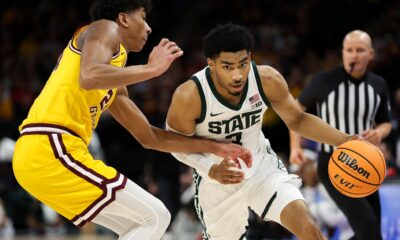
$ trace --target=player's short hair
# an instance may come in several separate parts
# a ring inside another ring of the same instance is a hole
[[[92,5],[89,13],[92,21],[96,21],[101,19],[105,19],[113,21],[117,19],[119,13],[123,12],[126,13],[131,12],[140,8],[143,7],[147,14],[151,9],[151,0],[96,0]]]
[[[235,52],[243,50],[251,51],[254,46],[254,39],[252,35],[248,29],[240,25],[229,23],[222,25],[218,25],[209,32],[203,39],[203,51],[206,57],[212,59],[218,56],[221,52]]]

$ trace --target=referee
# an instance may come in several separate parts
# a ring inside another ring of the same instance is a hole
[[[356,30],[347,34],[344,39],[342,51],[343,65],[335,69],[317,74],[304,89],[299,97],[298,102],[301,108],[305,110],[312,107],[316,108],[318,116],[332,126],[349,134],[357,134],[377,146],[384,138],[388,136],[391,130],[389,97],[387,84],[383,78],[367,70],[368,63],[373,59],[374,53],[370,36],[365,32]],[[380,225],[381,211],[379,195],[378,191],[365,198],[350,198],[339,193],[330,182],[328,175],[328,160],[334,149],[330,145],[322,144],[319,149],[318,166],[318,174],[321,181],[333,199],[346,216],[355,234],[351,239],[364,240],[372,239],[377,240],[382,239]],[[306,161],[300,143],[300,136],[291,131],[290,136],[290,163],[302,164]]]

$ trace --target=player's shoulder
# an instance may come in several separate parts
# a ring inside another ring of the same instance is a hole
[[[194,80],[190,79],[189,79],[178,86],[175,91],[174,96],[175,97],[180,99],[181,100],[189,101],[199,96],[199,92],[198,87]]]
[[[116,22],[108,20],[103,19],[101,20],[95,21],[86,26],[78,36],[76,36],[79,44],[79,49],[83,48],[83,45],[99,44],[106,47],[111,49],[115,53],[119,51],[121,42],[122,42],[119,29],[120,28]]]
[[[279,74],[279,72],[274,68],[268,65],[256,65],[258,73],[259,73],[260,77],[265,77],[269,78],[274,76],[275,75]]]
[[[191,80],[187,80],[178,86],[175,91],[173,95],[171,104],[170,108],[179,113],[186,116],[193,116],[193,119],[199,117],[201,108],[202,102],[200,95],[195,82]]]
[[[88,26],[88,29],[95,30],[112,31],[117,31],[119,27],[117,23],[114,21],[103,19],[95,21],[91,22]]]
[[[280,85],[285,84],[285,81],[283,77],[279,71],[272,67],[267,65],[256,65],[257,69],[261,82],[262,86],[268,86],[268,88]]]
[[[111,41],[120,42],[119,27],[117,23],[113,21],[102,19],[101,20],[95,21],[89,24],[86,29],[85,34],[85,38],[92,39],[102,39]]]

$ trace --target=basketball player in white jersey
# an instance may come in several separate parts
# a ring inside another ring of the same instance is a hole
[[[226,24],[212,29],[204,39],[204,51],[209,66],[194,74],[192,78],[178,87],[174,94],[167,118],[167,129],[186,135],[199,136],[217,140],[235,142],[249,149],[253,155],[252,166],[235,163],[231,158],[219,159],[209,154],[173,154],[177,159],[195,168],[195,180],[196,188],[195,203],[198,215],[204,226],[204,239],[219,240],[245,239],[245,236],[249,207],[264,220],[273,220],[286,228],[300,240],[325,239],[314,222],[298,188],[302,181],[295,175],[289,174],[281,161],[273,151],[270,144],[261,131],[263,113],[271,106],[283,120],[289,128],[308,138],[336,146],[355,137],[348,135],[333,128],[316,117],[302,111],[296,104],[283,77],[274,68],[267,66],[258,66],[251,61],[250,51],[253,46],[254,40],[248,30],[238,25]]]

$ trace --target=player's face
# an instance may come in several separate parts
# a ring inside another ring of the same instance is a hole
[[[141,51],[144,46],[146,43],[148,36],[151,32],[151,28],[150,27],[146,21],[146,13],[144,9],[145,8],[140,8],[128,14],[127,13],[127,18],[128,28],[127,26],[128,32],[127,30],[128,42],[129,50],[136,52]]]
[[[362,76],[366,71],[368,64],[372,60],[374,52],[368,39],[356,36],[350,37],[345,39],[343,43],[342,56],[343,54],[343,63],[345,68],[347,72],[353,76]],[[353,64],[353,67],[350,66]]]
[[[217,58],[213,59],[208,59],[208,63],[210,68],[211,74],[217,89],[221,94],[221,95],[228,94],[232,96],[240,96],[244,88],[250,70],[250,66],[251,58],[250,53],[246,50],[242,50],[237,52],[221,52]]]

